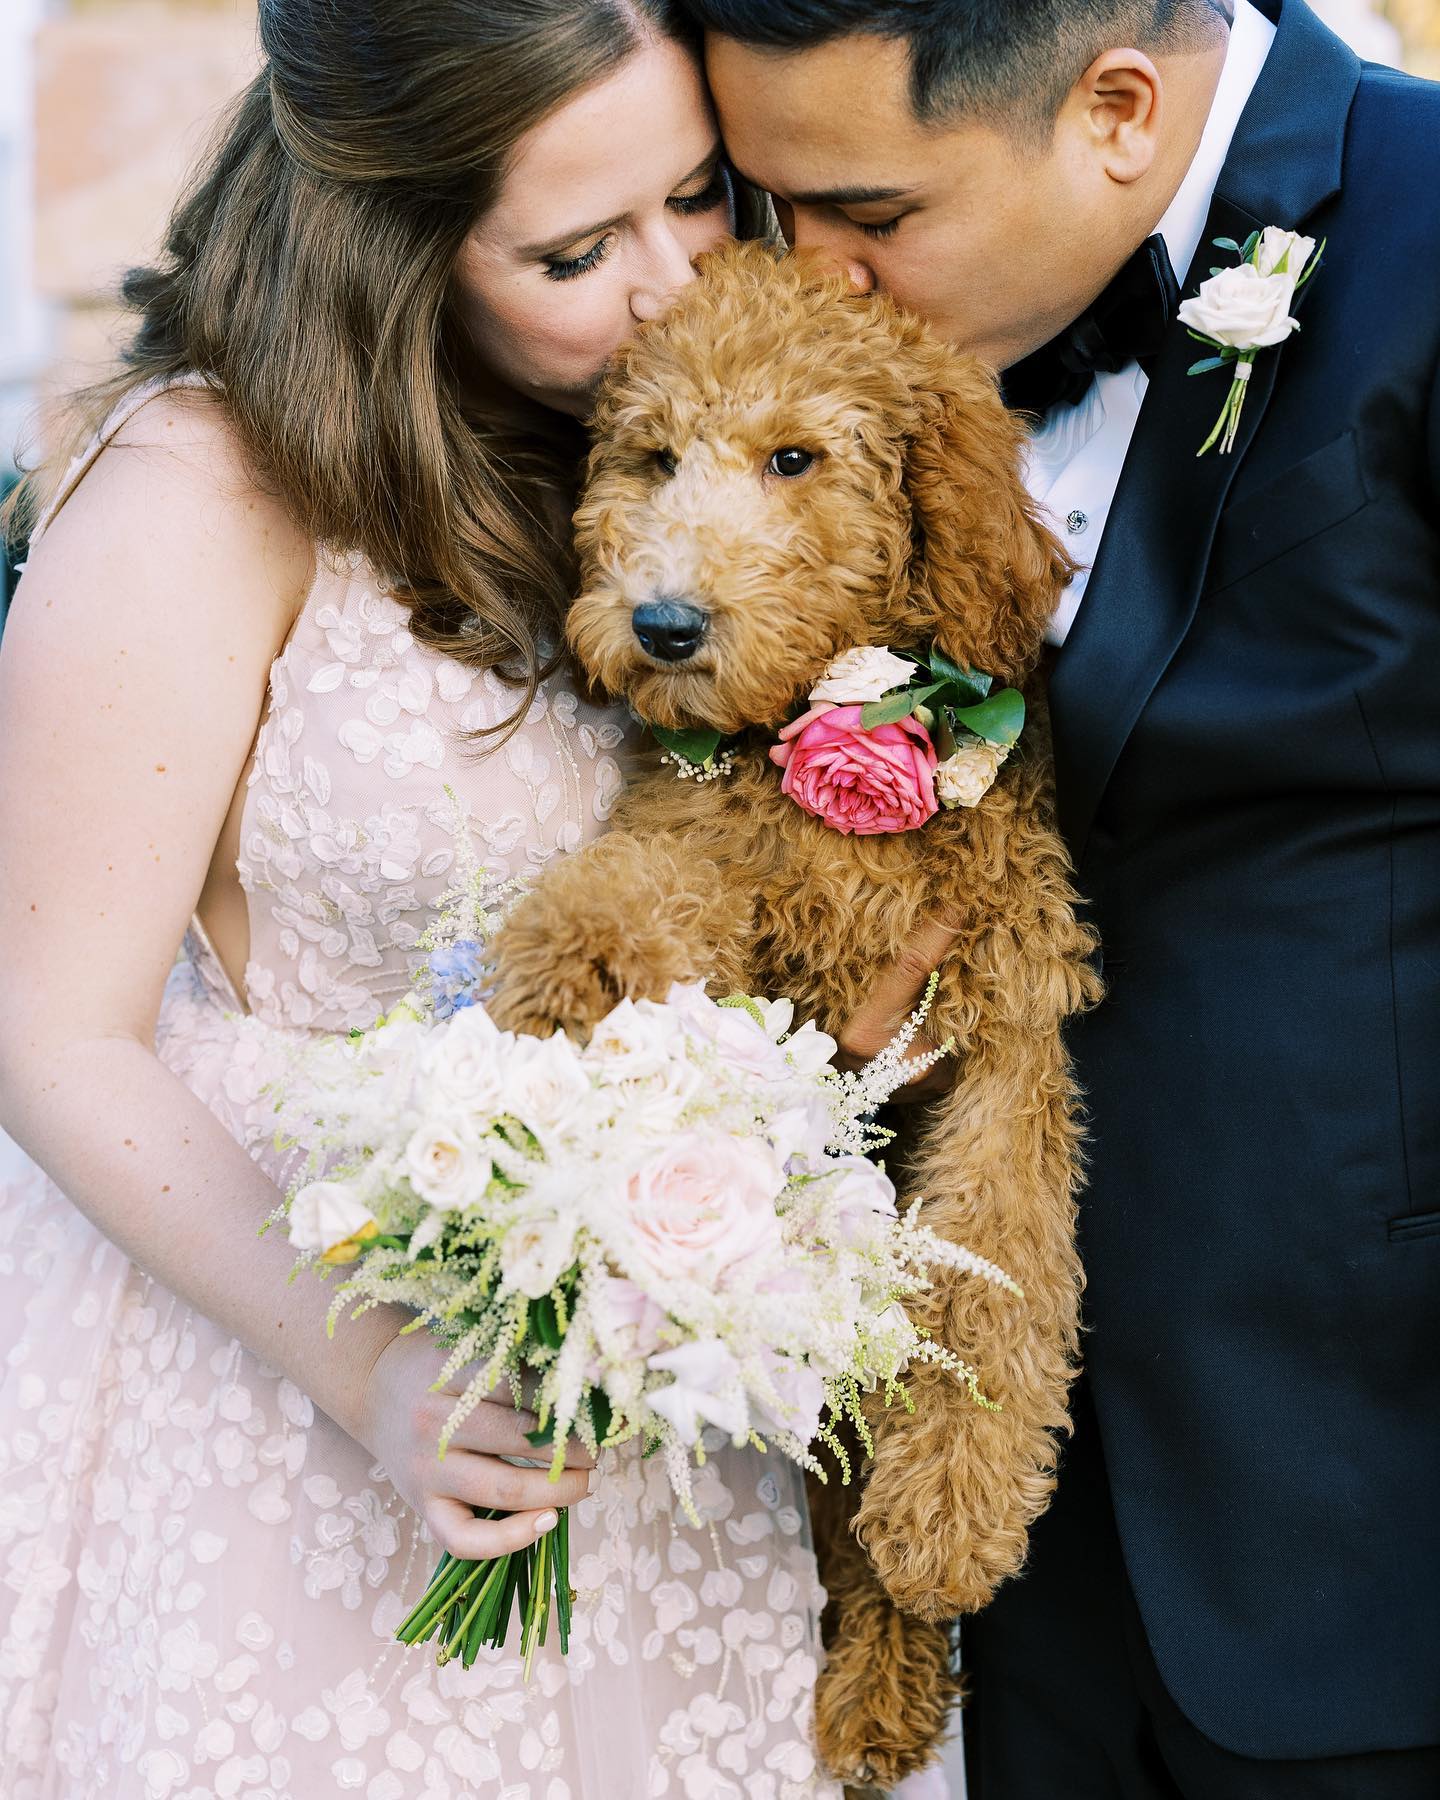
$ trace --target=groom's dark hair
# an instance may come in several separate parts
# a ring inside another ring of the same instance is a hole
[[[870,34],[908,43],[911,103],[918,119],[927,123],[965,112],[996,121],[1049,126],[1073,83],[1103,50],[1123,45],[1144,49],[1182,49],[1229,26],[1235,0],[681,0],[688,13],[705,28],[748,45],[793,51],[811,48],[843,36]]]

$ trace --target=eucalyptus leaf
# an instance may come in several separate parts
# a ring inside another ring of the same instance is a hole
[[[674,730],[652,725],[650,729],[655,739],[665,749],[691,763],[702,766],[712,759],[722,740],[723,734],[717,730],[702,728]]]
[[[956,721],[978,736],[992,743],[1007,747],[1013,745],[1019,737],[1025,721],[1025,704],[1023,696],[1015,689],[1007,688],[989,697],[979,705],[955,711]]]
[[[1214,247],[1233,252],[1238,256],[1242,254],[1241,247],[1235,239],[1228,237],[1220,237],[1211,241]]]
[[[1187,373],[1191,375],[1206,373],[1226,366],[1227,359],[1221,355],[1200,360],[1190,366]]]
[[[1240,254],[1243,262],[1249,262],[1260,240],[1261,235],[1260,231],[1255,230],[1248,236],[1240,250]]]

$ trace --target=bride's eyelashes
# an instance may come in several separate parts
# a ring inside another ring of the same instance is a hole
[[[703,188],[693,193],[672,195],[666,203],[669,210],[684,217],[699,216],[732,204],[733,190],[729,169],[722,163],[714,169]],[[558,281],[572,280],[593,270],[607,257],[617,235],[609,231],[588,249],[572,258],[554,256],[543,258],[547,278]]]
[[[557,281],[571,280],[592,270],[604,260],[614,240],[614,233],[607,233],[590,248],[575,258],[548,257],[544,259],[545,272],[548,278]]]
[[[685,216],[701,215],[731,203],[733,195],[733,186],[728,168],[721,163],[712,173],[704,188],[694,194],[673,196],[666,202],[671,210]]]

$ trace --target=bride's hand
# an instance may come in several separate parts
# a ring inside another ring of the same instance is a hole
[[[421,1516],[442,1548],[457,1558],[483,1560],[527,1547],[557,1523],[559,1508],[574,1504],[587,1494],[593,1458],[572,1439],[562,1475],[552,1483],[545,1468],[518,1468],[502,1457],[542,1458],[548,1453],[529,1444],[524,1434],[536,1428],[536,1418],[502,1399],[482,1400],[453,1436],[443,1459],[436,1453],[441,1432],[462,1388],[454,1383],[434,1394],[429,1389],[443,1365],[444,1353],[432,1340],[419,1332],[394,1337],[379,1351],[366,1380],[355,1435],[383,1466],[398,1492]],[[475,1518],[472,1508],[499,1509],[512,1516],[492,1521]]]

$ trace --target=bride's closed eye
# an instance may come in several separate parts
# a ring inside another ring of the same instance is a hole
[[[669,210],[684,217],[703,215],[733,203],[733,185],[728,167],[720,162],[710,172],[703,187],[692,192],[672,194],[665,203]],[[547,278],[558,281],[572,280],[593,270],[608,256],[618,234],[613,230],[605,233],[589,248],[574,257],[549,256],[543,259]]]

